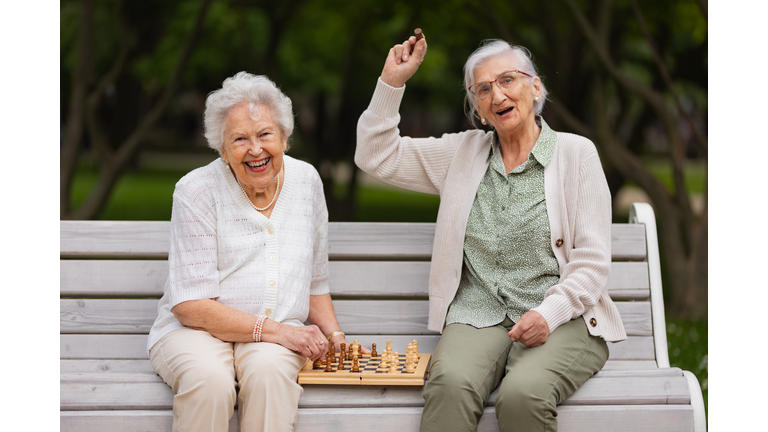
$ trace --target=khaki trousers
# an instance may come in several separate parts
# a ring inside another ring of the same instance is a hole
[[[150,352],[150,359],[154,369],[172,389],[175,394],[173,404],[173,431],[209,431],[226,432],[237,400],[240,431],[293,431],[296,420],[298,401],[304,390],[297,382],[298,373],[305,363],[306,358],[279,345],[270,343],[228,343],[215,338],[207,332],[185,328],[173,331],[165,336],[153,346]]]
[[[500,432],[517,431],[557,431],[556,406],[572,394],[589,378],[603,367],[608,357],[607,343],[602,339],[589,334],[583,319],[579,317],[557,328],[542,346],[528,348],[518,342],[512,343],[507,334],[513,323],[508,318],[497,326],[479,329],[463,324],[452,324],[446,327],[432,358],[429,377],[424,390],[425,406],[421,422],[421,431],[475,431],[490,393],[499,385],[495,408]]]

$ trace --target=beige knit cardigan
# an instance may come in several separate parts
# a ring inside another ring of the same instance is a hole
[[[442,332],[448,308],[457,291],[462,270],[464,235],[469,214],[480,182],[489,164],[489,153],[494,133],[477,130],[426,138],[412,138],[400,135],[398,127],[400,121],[399,106],[406,87],[394,88],[379,80],[368,108],[361,116],[358,123],[355,162],[364,171],[392,185],[415,191],[440,195],[429,282],[429,330]],[[611,266],[611,197],[596,149],[588,139],[568,133],[557,133],[555,152],[545,171],[545,197],[551,232],[551,244],[560,268],[560,281],[548,289],[542,304],[533,309],[542,314],[552,332],[561,325],[579,316],[583,317],[591,334],[612,342],[627,339],[620,316],[606,289]]]

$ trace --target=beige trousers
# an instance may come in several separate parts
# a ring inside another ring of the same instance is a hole
[[[184,328],[168,333],[150,349],[150,360],[154,369],[172,389],[175,394],[173,404],[173,431],[209,431],[226,432],[237,401],[240,432],[265,431],[293,431],[296,420],[298,401],[304,390],[297,382],[298,372],[306,362],[306,358],[277,344],[267,343],[228,343],[215,338],[207,332]]]

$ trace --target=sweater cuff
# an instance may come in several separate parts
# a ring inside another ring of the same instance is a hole
[[[368,109],[372,113],[383,118],[392,118],[399,116],[399,107],[405,91],[405,86],[398,88],[393,87],[385,83],[378,77],[376,87],[370,103]]]
[[[538,307],[531,309],[540,313],[548,324],[550,334],[556,330],[560,326],[568,322],[572,319],[572,311],[567,302],[559,302],[556,296],[550,296],[545,298],[543,302]]]

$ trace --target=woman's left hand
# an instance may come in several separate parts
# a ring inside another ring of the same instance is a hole
[[[531,310],[522,316],[512,328],[508,334],[513,342],[520,342],[524,345],[530,348],[544,344],[549,336],[549,328],[547,322],[539,312]]]

